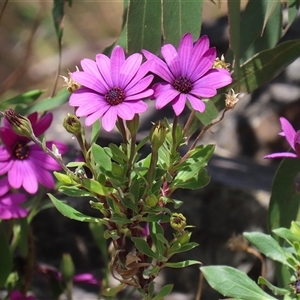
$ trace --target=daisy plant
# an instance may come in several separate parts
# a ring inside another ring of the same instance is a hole
[[[209,177],[205,168],[214,151],[214,145],[197,145],[198,141],[205,131],[224,117],[225,112],[234,107],[238,99],[232,90],[226,96],[226,106],[222,115],[219,119],[209,122],[203,127],[193,143],[188,146],[189,137],[197,131],[197,127],[192,128],[192,121],[196,121],[195,112],[204,113],[209,99],[217,94],[217,89],[226,86],[232,82],[230,72],[225,68],[215,68],[216,50],[209,47],[209,40],[205,35],[193,44],[192,35],[188,33],[182,37],[177,51],[170,43],[162,47],[163,60],[144,49],[143,54],[135,53],[126,58],[124,50],[120,46],[116,46],[109,57],[103,54],[97,54],[95,60],[83,59],[80,68],[70,74],[70,79],[64,77],[68,90],[72,92],[69,101],[70,106],[74,107],[74,114],[68,114],[63,123],[65,129],[77,139],[83,157],[80,161],[64,164],[60,156],[67,151],[63,144],[57,141],[41,142],[37,137],[47,129],[53,117],[49,112],[39,119],[36,113],[25,117],[10,110],[3,112],[4,124],[0,132],[3,143],[0,154],[3,175],[7,174],[9,184],[16,189],[22,186],[29,193],[36,193],[38,182],[48,188],[53,188],[54,182],[49,171],[53,171],[56,178],[59,182],[59,191],[67,196],[78,197],[86,197],[92,208],[98,211],[97,217],[86,216],[60,200],[53,194],[48,194],[56,208],[64,215],[72,219],[98,224],[93,230],[96,236],[99,226],[104,227],[103,238],[110,240],[111,244],[108,261],[111,275],[120,283],[112,289],[107,276],[101,287],[102,296],[110,297],[127,287],[137,289],[144,299],[161,299],[172,291],[172,285],[167,285],[155,294],[154,281],[163,268],[181,268],[193,265],[200,265],[199,261],[191,259],[183,261],[170,260],[176,254],[194,249],[198,244],[191,240],[192,228],[183,214],[175,211],[184,203],[171,197],[178,188],[191,189],[201,188],[208,184]],[[174,120],[164,119],[150,125],[150,133],[139,138],[139,120],[147,109],[149,98],[155,101],[157,110],[171,103],[175,113]],[[107,146],[101,146],[100,121],[104,131],[109,132],[115,129],[119,131],[122,141],[119,145],[111,143]],[[191,116],[180,124],[178,117],[185,111]],[[92,126],[92,135],[90,139],[86,139],[85,126]],[[141,154],[150,145],[150,153],[143,158]],[[68,277],[70,279],[75,275],[67,271]],[[168,231],[174,232],[172,238],[167,235]],[[154,76],[160,76],[154,83]],[[188,101],[188,109],[184,110]],[[56,172],[60,168],[64,172]]]

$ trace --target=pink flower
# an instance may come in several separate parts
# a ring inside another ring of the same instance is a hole
[[[26,197],[25,194],[17,193],[10,193],[10,185],[9,185],[7,177],[0,179],[0,219],[22,218],[26,217],[28,213],[27,210],[20,206],[19,205],[25,201],[26,201]]]
[[[81,60],[82,71],[72,73],[72,79],[84,86],[76,91],[70,96],[69,104],[78,108],[76,112],[77,117],[87,116],[85,123],[88,127],[101,117],[102,119],[102,126],[107,131],[111,131],[114,127],[118,116],[125,120],[132,120],[135,115],[146,111],[147,105],[141,99],[149,97],[153,94],[153,90],[148,88],[153,78],[153,74],[145,77],[149,70],[152,62],[147,62],[142,65],[142,55],[137,53],[130,56],[126,59],[124,51],[120,46],[116,46],[113,50],[110,59],[106,56],[102,54],[96,54],[96,61],[85,59]]]
[[[202,36],[193,46],[193,39],[191,33],[186,33],[181,40],[177,52],[173,45],[169,44],[165,45],[160,49],[165,62],[153,54],[145,50],[142,51],[148,60],[154,60],[151,71],[162,78],[165,82],[158,83],[153,86],[154,92],[154,98],[156,98],[156,108],[161,109],[169,103],[172,103],[173,108],[177,116],[181,114],[184,109],[187,99],[195,111],[202,112],[205,110],[205,104],[201,99],[215,96],[218,88],[224,87],[232,82],[231,74],[226,70],[221,68],[212,68],[216,58],[216,52],[215,48],[209,48],[209,41],[207,36]]]
[[[10,298],[8,299],[13,300],[35,300],[35,297],[31,296],[23,296],[23,295],[20,291],[16,290],[13,290],[10,294]]]
[[[100,284],[99,281],[93,274],[89,273],[80,273],[82,274],[78,274],[73,277],[73,282],[76,283],[84,283],[92,285],[98,285]]]
[[[285,118],[281,117],[280,120],[282,131],[279,135],[284,136],[291,147],[296,153],[284,152],[279,153],[275,153],[264,156],[264,158],[283,158],[287,157],[292,158],[299,158],[300,156],[300,130],[296,132],[290,123]]]
[[[0,148],[0,176],[7,173],[9,185],[18,190],[22,185],[27,192],[33,194],[37,192],[39,183],[50,189],[54,188],[54,179],[50,171],[59,170],[60,168],[59,164],[52,158],[48,155],[38,146],[34,144],[27,138],[23,136],[19,136],[15,134],[8,122],[4,118],[4,126],[0,128],[0,136],[3,144]],[[52,121],[53,115],[49,113],[38,119],[38,113],[33,113],[27,117],[30,121],[35,135],[39,136],[45,132],[49,127]],[[45,144],[51,149],[54,143],[62,155],[67,151],[67,146],[58,141],[49,141]]]

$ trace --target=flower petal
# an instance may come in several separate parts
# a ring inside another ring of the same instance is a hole
[[[153,86],[155,93],[154,91],[154,96],[156,99],[156,108],[159,109],[160,109],[175,99],[180,93],[176,90],[169,84],[155,84],[157,85]]]
[[[80,71],[76,72],[73,72],[71,75],[72,79],[84,86],[101,94],[103,94],[107,91],[107,87],[105,85],[104,87],[103,81],[101,81],[96,77],[93,75],[92,74]],[[80,90],[81,89],[77,90],[80,91]]]
[[[114,86],[120,87],[119,77],[122,66],[124,64],[125,60],[125,54],[123,48],[117,45],[113,50],[111,55],[110,64],[110,71],[112,82]]]
[[[7,193],[10,189],[10,185],[9,184],[8,179],[7,177],[3,177],[5,178],[0,179],[0,196],[2,196]]]
[[[96,57],[96,62],[98,66],[98,68],[107,85],[106,90],[114,86],[113,83],[111,76],[111,62],[109,58],[106,55],[102,54],[97,54]]]
[[[189,94],[187,97],[190,103],[194,110],[195,110],[201,113],[204,112],[206,107],[204,102],[200,99],[199,98],[192,96],[194,95]]]
[[[162,56],[163,56],[168,66],[175,78],[181,75],[180,60],[180,59],[176,50],[174,46],[170,44],[165,44],[161,49]]]
[[[131,81],[135,76],[137,73],[139,68],[140,68],[142,61],[142,55],[137,53],[135,53],[127,58],[120,71],[119,77],[119,81],[118,86],[124,89]]]
[[[297,155],[293,153],[285,152],[281,152],[283,153],[275,153],[264,156],[263,158],[268,158],[266,159],[271,158],[298,158],[298,155]]]
[[[52,122],[53,118],[53,114],[52,113],[48,113],[43,116],[34,124],[32,124],[33,126],[33,130],[35,135],[38,137],[46,131],[50,126]]]
[[[187,94],[179,94],[179,96],[172,102],[172,106],[177,117],[178,116],[183,112],[183,111],[185,107],[187,96]]]
[[[110,107],[110,109],[103,115],[102,120],[102,126],[105,130],[109,132],[114,128],[117,118],[117,109],[114,107]]]
[[[126,99],[130,98],[130,95],[134,95],[143,91],[145,91],[146,87],[147,89],[148,87],[152,81],[154,76],[153,75],[149,75],[140,80],[135,86],[133,86],[129,89],[127,88],[124,90],[126,95]],[[149,89],[148,91],[153,91]],[[144,97],[148,97],[150,96],[146,96]]]
[[[185,76],[188,74],[188,70],[190,62],[190,58],[193,47],[193,38],[191,34],[189,33],[188,33],[184,35],[181,40],[178,49],[178,54],[180,59],[181,67],[181,75]]]
[[[89,73],[97,78],[99,79],[97,80],[103,81],[103,77],[102,77],[100,73],[96,62],[90,59],[85,59],[81,60],[81,65],[84,72]],[[104,84],[105,86],[104,82],[102,82]]]
[[[286,138],[286,139],[293,150],[295,150],[295,139],[296,133],[294,129],[287,119],[286,119],[282,117],[278,120],[280,120],[281,126],[282,129]]]

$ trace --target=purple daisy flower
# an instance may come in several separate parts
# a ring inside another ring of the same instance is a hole
[[[26,198],[25,194],[17,193],[10,193],[10,185],[9,185],[7,177],[0,179],[0,219],[22,218],[26,217],[28,213],[26,209],[18,205],[26,201]]]
[[[285,118],[281,117],[280,120],[282,131],[279,135],[284,136],[291,147],[296,153],[284,152],[279,153],[275,153],[264,156],[264,158],[283,158],[287,157],[292,158],[299,158],[300,156],[300,130],[296,132],[290,123]]]
[[[153,78],[153,75],[145,76],[148,72],[153,62],[147,62],[142,65],[142,55],[137,53],[130,56],[126,59],[124,51],[120,46],[116,46],[113,50],[110,59],[106,56],[102,54],[96,54],[96,61],[85,59],[81,60],[82,71],[72,73],[72,79],[83,86],[72,94],[69,101],[69,105],[77,107],[76,114],[78,117],[87,116],[85,123],[88,127],[101,117],[102,119],[102,126],[107,131],[111,131],[114,127],[118,116],[125,120],[132,120],[135,114],[145,112],[147,108],[147,104],[140,100],[153,95],[153,90],[148,88]]]
[[[156,108],[160,109],[171,102],[176,115],[180,115],[184,109],[187,99],[195,111],[202,112],[205,110],[205,105],[201,98],[210,98],[216,95],[217,89],[225,86],[231,83],[232,79],[230,74],[227,70],[220,68],[212,68],[216,58],[216,52],[215,48],[209,48],[209,40],[207,36],[202,36],[194,45],[191,33],[186,33],[181,40],[177,52],[173,45],[167,44],[160,49],[165,62],[153,54],[146,50],[142,51],[147,59],[154,61],[151,71],[162,78],[165,82],[158,83],[153,86],[154,92],[154,97],[156,100]]]
[[[59,164],[42,150],[39,146],[34,144],[26,137],[16,135],[6,119],[4,119],[4,126],[0,128],[0,135],[3,145],[0,146],[0,175],[7,174],[9,183],[13,188],[17,189],[23,186],[28,193],[33,194],[37,192],[39,183],[50,189],[54,188],[55,182],[53,177],[50,171],[59,170],[60,168]],[[33,113],[27,117],[31,122],[34,133],[37,137],[44,133],[49,127],[53,118],[51,112],[38,119],[38,113]],[[58,141],[48,141],[46,143],[47,147],[51,149],[53,143],[62,154],[67,151],[67,146]]]

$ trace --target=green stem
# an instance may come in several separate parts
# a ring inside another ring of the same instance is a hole
[[[183,132],[182,133],[184,137],[186,136],[189,129],[191,125],[196,113],[195,110],[192,110],[189,116],[183,129]]]
[[[122,120],[119,116],[118,119],[118,127],[119,131],[121,134],[123,141],[123,143],[127,144],[128,142],[127,134],[126,129],[124,125],[124,123],[123,118]]]
[[[157,164],[158,158],[158,151],[153,151],[153,148],[152,150],[151,159],[149,169],[148,171],[147,182],[148,183],[143,194],[142,199],[143,199],[147,196],[149,189],[150,191],[153,185],[153,181],[154,179],[155,169]]]

